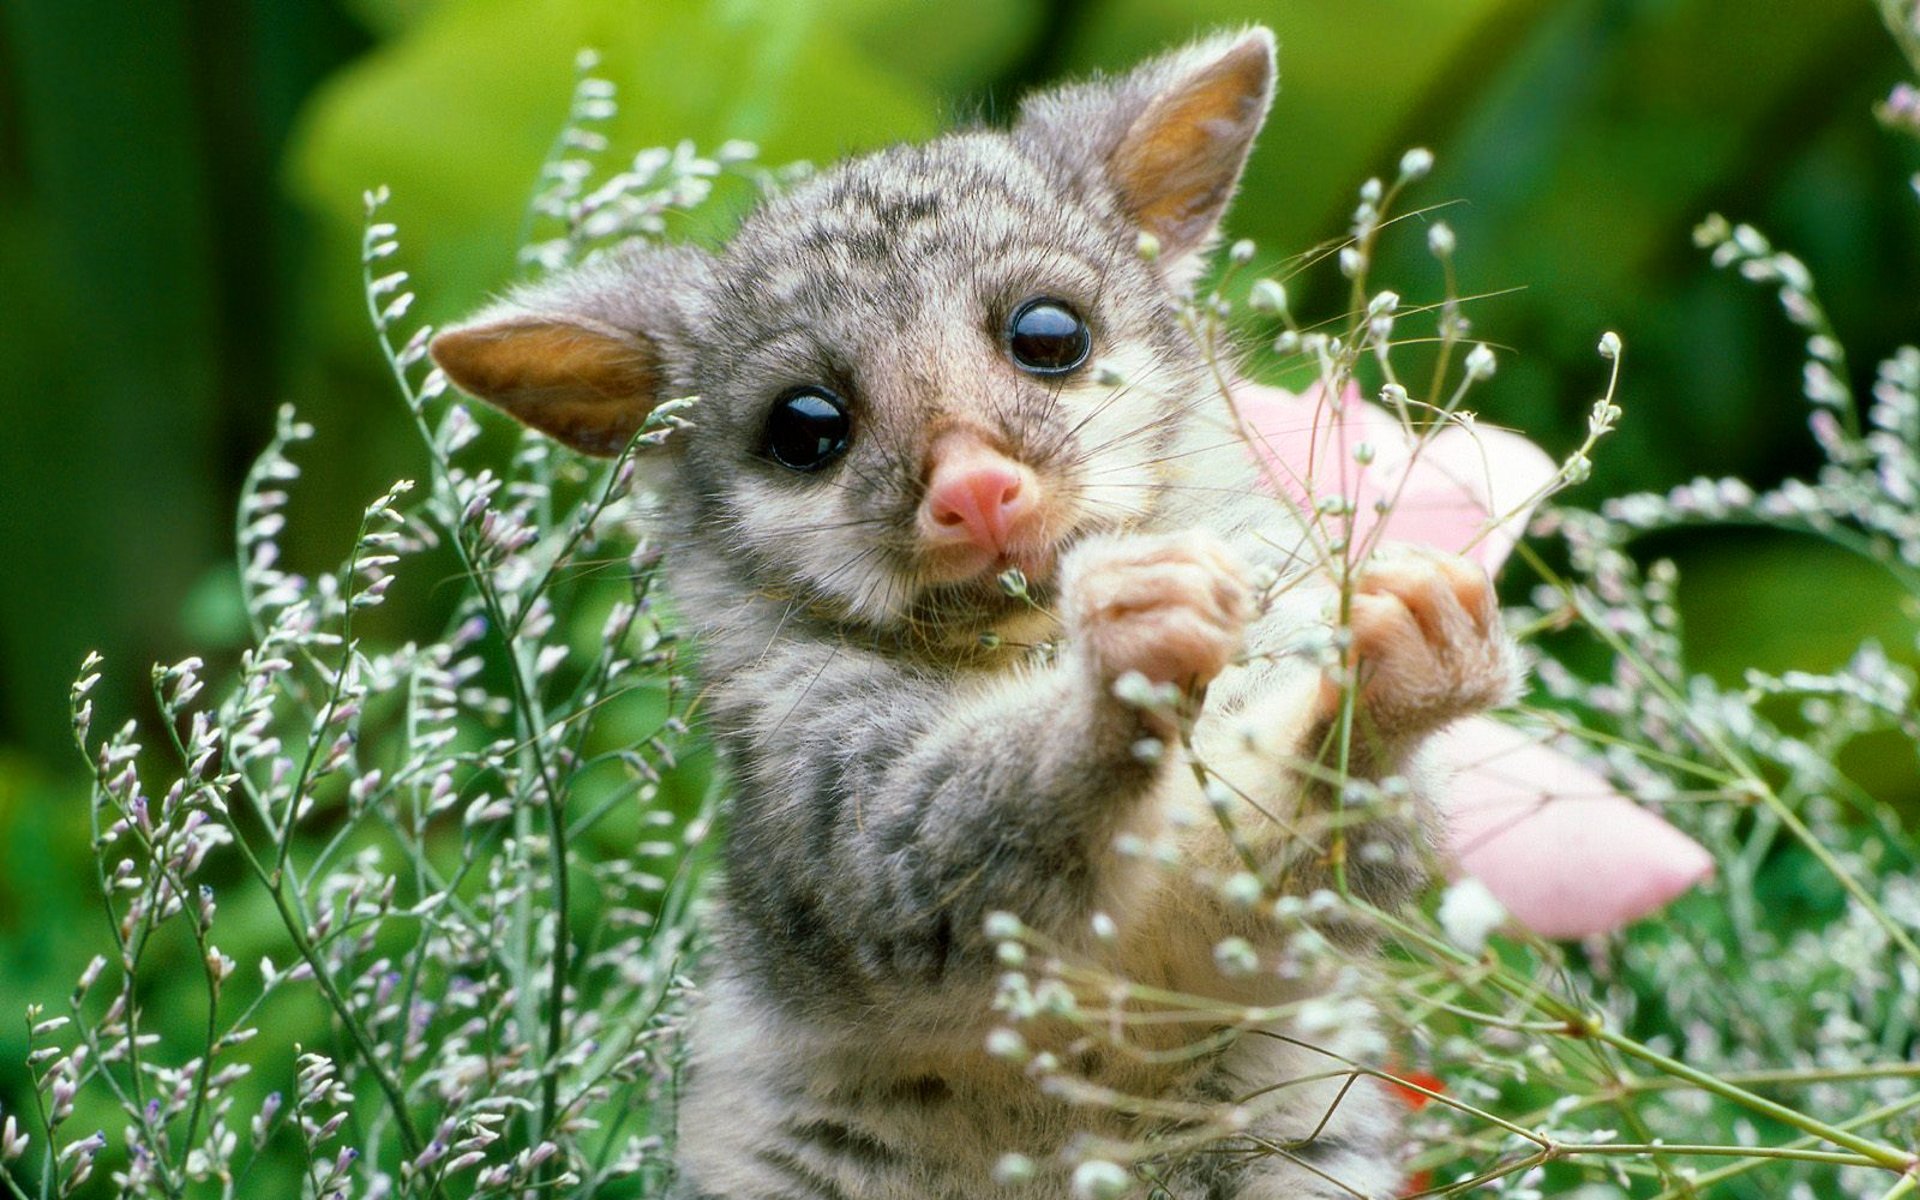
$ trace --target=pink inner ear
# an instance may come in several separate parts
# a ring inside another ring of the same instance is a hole
[[[1115,148],[1107,168],[1127,211],[1141,227],[1160,238],[1170,253],[1183,254],[1203,242],[1221,217],[1270,102],[1274,65],[1272,34],[1260,29],[1245,36],[1153,98]]]

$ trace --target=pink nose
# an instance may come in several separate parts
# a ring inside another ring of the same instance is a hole
[[[937,440],[931,452],[928,485],[920,522],[923,536],[935,543],[965,542],[996,553],[1005,553],[1035,509],[1037,484],[1030,469],[1003,455],[973,435],[950,435]]]

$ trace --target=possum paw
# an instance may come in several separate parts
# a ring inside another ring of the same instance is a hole
[[[1502,625],[1492,584],[1481,567],[1459,556],[1409,548],[1375,560],[1357,580],[1351,606],[1352,648],[1362,720],[1377,736],[1419,736],[1454,720],[1508,702],[1518,690],[1518,657]],[[1323,701],[1330,709],[1339,704],[1341,689],[1331,678],[1324,684]]]
[[[1070,640],[1080,647],[1102,687],[1133,671],[1160,685],[1170,683],[1192,692],[1206,685],[1231,662],[1240,649],[1251,605],[1244,569],[1229,547],[1211,534],[1195,531],[1176,535],[1103,538],[1078,546],[1063,568],[1063,605]]]

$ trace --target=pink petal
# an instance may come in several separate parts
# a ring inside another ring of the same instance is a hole
[[[1516,433],[1491,427],[1449,425],[1421,447],[1407,472],[1407,488],[1387,519],[1386,536],[1440,546],[1475,560],[1495,574],[1523,532],[1543,488],[1557,475],[1557,464],[1540,448]]]
[[[1356,388],[1349,387],[1337,405],[1328,401],[1324,387],[1317,383],[1303,393],[1246,383],[1235,388],[1235,403],[1248,430],[1265,479],[1306,514],[1315,514],[1322,499],[1343,496],[1356,503],[1350,530],[1346,517],[1316,516],[1323,538],[1365,539],[1380,520],[1374,501],[1385,497],[1381,487],[1371,482],[1375,478],[1398,481],[1407,456],[1407,439],[1392,415],[1362,401]],[[1375,462],[1364,466],[1353,459],[1353,451],[1363,442],[1375,448]]]
[[[1344,496],[1354,504],[1351,537],[1357,543],[1374,536],[1424,544],[1467,555],[1495,573],[1525,528],[1536,496],[1558,469],[1552,459],[1527,439],[1502,429],[1450,425],[1421,443],[1393,412],[1362,399],[1356,386],[1349,385],[1337,406],[1327,402],[1324,385],[1317,383],[1303,393],[1244,383],[1235,389],[1236,404],[1252,436],[1256,453],[1270,481],[1309,514],[1328,496]],[[1326,538],[1349,534],[1345,518],[1322,518]],[[1355,463],[1353,453],[1363,442],[1374,451],[1371,464]]]
[[[1460,723],[1441,737],[1439,753],[1455,774],[1441,801],[1449,825],[1445,851],[1459,869],[1478,878],[1522,925],[1548,938],[1577,938],[1609,932],[1656,910],[1713,873],[1713,862],[1703,847],[1662,819],[1621,795],[1592,770],[1515,729],[1482,717]],[[1557,472],[1555,462],[1526,438],[1500,429],[1451,425],[1420,442],[1392,411],[1364,401],[1351,385],[1335,405],[1319,383],[1303,393],[1248,384],[1236,387],[1235,399],[1268,482],[1311,515],[1327,497],[1343,496],[1353,503],[1353,519],[1319,516],[1323,538],[1393,538],[1464,554],[1496,573],[1525,529],[1538,494]],[[1364,467],[1352,455],[1363,441],[1374,453]]]
[[[1714,862],[1703,847],[1664,820],[1618,793],[1599,775],[1572,758],[1540,743],[1533,735],[1487,718],[1474,718],[1455,725],[1438,738],[1440,760],[1457,773],[1439,801],[1448,827],[1443,849],[1453,863],[1485,884],[1521,925],[1546,938],[1574,939],[1610,932],[1651,913],[1713,874]]]

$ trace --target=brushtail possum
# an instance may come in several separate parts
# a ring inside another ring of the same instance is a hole
[[[1391,1196],[1399,1186],[1394,1106],[1370,1080],[1342,1081],[1333,1059],[1363,1031],[1242,1030],[1194,1053],[1167,1053],[1215,1031],[1174,1023],[1026,1031],[1066,1072],[1150,1104],[1076,1105],[985,1046],[1000,972],[986,918],[1010,912],[1059,952],[1150,988],[1275,1006],[1310,998],[1326,981],[1272,970],[1283,937],[1270,919],[1197,881],[1257,866],[1270,889],[1304,895],[1333,878],[1323,815],[1335,801],[1308,770],[1343,699],[1314,659],[1266,652],[1328,615],[1299,517],[1260,492],[1205,356],[1179,318],[1269,107],[1275,74],[1273,35],[1260,28],[1208,38],[1119,74],[1032,95],[1008,129],[972,128],[850,159],[761,204],[719,251],[637,243],[517,292],[432,343],[432,356],[458,386],[586,454],[618,454],[662,400],[700,398],[664,447],[669,583],[698,640],[711,727],[735,780],[726,870],[680,1118],[678,1196],[711,1200],[957,1200],[995,1193],[994,1165],[1011,1152],[1034,1164],[1026,1196],[1069,1196],[1077,1135],[1138,1138],[1179,1127],[1183,1107],[1247,1101],[1235,1152],[1195,1154],[1156,1168],[1162,1194],[1234,1200]],[[1423,740],[1444,723],[1509,697],[1517,670],[1486,577],[1461,559],[1410,553],[1379,559],[1354,581],[1347,622],[1359,671],[1349,771],[1366,778],[1413,772]],[[1399,904],[1421,884],[1422,806],[1345,831],[1347,886],[1375,904]],[[1188,743],[1236,796],[1242,845],[1230,849],[1188,759]],[[1177,840],[1187,868],[1170,872],[1116,847],[1128,837]],[[1255,948],[1262,969],[1226,978],[1213,949],[1229,936]],[[1186,696],[1185,716],[1127,698],[1137,676]]]

